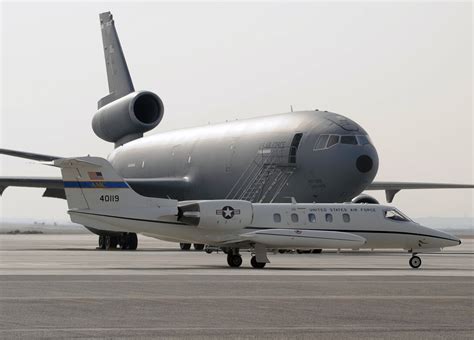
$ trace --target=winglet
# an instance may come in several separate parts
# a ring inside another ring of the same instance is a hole
[[[99,15],[102,34],[103,45],[109,89],[110,94],[99,100],[98,105],[99,110],[103,106],[132,92],[134,92],[134,88],[122,48],[118,36],[114,23],[113,17],[110,12],[104,12]]]

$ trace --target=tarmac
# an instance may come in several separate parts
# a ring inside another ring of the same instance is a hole
[[[140,237],[138,251],[96,251],[97,236],[92,235],[0,235],[0,339],[49,338],[193,338],[220,339],[225,337],[249,339],[321,338],[326,339],[408,339],[473,339],[474,332],[474,239],[464,239],[461,246],[447,249],[439,254],[422,254],[423,265],[418,269],[411,269],[408,264],[409,254],[400,252],[333,252],[325,251],[321,254],[269,254],[271,262],[264,270],[252,269],[249,264],[250,254],[243,253],[244,262],[241,268],[228,268],[224,253],[181,252],[176,244]]]

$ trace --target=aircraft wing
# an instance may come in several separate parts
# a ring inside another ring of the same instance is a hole
[[[285,229],[268,228],[247,232],[238,236],[237,238],[223,242],[226,244],[247,243],[249,242],[262,244],[268,247],[281,248],[358,248],[366,243],[366,239],[357,235],[351,233],[335,231],[317,230],[293,229]]]
[[[10,156],[28,159],[39,161],[52,161],[56,159],[63,158],[63,157],[33,153],[20,151],[5,149],[0,148],[0,154],[8,155]]]
[[[63,182],[62,178],[58,177],[0,177],[0,197],[7,187],[21,187],[42,188],[46,189],[42,196],[45,197],[66,199]],[[185,189],[189,183],[188,178],[152,178],[148,179],[124,179],[132,188],[135,191],[146,196],[150,189],[154,192],[168,192],[171,188],[175,189],[178,188]]]
[[[381,182],[374,181],[364,190],[385,190],[387,202],[391,203],[394,197],[400,190],[411,189],[447,189],[470,188],[474,188],[474,184],[461,184],[439,183],[411,182],[397,182],[379,181]]]

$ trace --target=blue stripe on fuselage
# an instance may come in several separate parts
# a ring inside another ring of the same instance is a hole
[[[65,181],[64,183],[64,187],[67,188],[88,188],[99,189],[120,188],[127,188],[129,187],[127,183],[126,182],[94,181],[85,181],[81,182],[75,181]]]

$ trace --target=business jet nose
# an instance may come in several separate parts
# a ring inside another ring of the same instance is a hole
[[[451,233],[441,232],[439,231],[444,239],[444,247],[457,246],[461,244],[462,243],[460,239],[454,235],[450,234]]]

